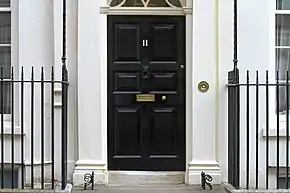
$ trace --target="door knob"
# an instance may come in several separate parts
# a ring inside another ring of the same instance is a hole
[[[164,102],[166,100],[166,96],[162,96],[161,98]]]

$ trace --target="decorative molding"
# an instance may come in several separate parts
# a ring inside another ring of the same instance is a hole
[[[219,168],[219,163],[215,161],[212,161],[208,160],[210,161],[204,160],[206,161],[196,160],[192,160],[189,164],[189,171],[191,167],[192,169],[192,167],[196,169],[196,168],[200,167],[199,168],[207,167],[208,169],[209,167],[212,168]]]
[[[115,15],[181,15],[192,14],[192,9],[191,5],[189,8],[190,3],[185,3],[188,1],[186,0],[175,0],[173,3],[172,0],[163,0],[155,1],[162,4],[155,4],[157,5],[149,4],[154,2],[154,0],[135,0],[135,1],[132,5],[128,5],[126,0],[108,0],[107,6],[104,7],[100,7],[100,13],[102,14]]]
[[[175,8],[167,7],[169,8],[163,7],[150,7],[146,8],[142,7],[100,7],[100,12],[101,14],[116,15],[185,15],[192,14],[192,8],[187,7],[181,8]]]
[[[75,170],[106,170],[106,162],[102,161],[94,160],[79,160],[76,162],[76,166]]]
[[[129,1],[125,0],[108,0],[108,6],[113,7],[124,7],[122,6],[131,7],[153,7],[160,7],[160,5],[156,4],[150,4],[155,1],[153,0],[135,0],[132,5],[129,4],[128,6],[127,2]],[[158,0],[155,2],[166,4],[167,6],[165,7],[170,7],[175,8],[184,7],[185,5],[185,4],[184,0],[174,0],[177,2],[173,3],[172,0]]]

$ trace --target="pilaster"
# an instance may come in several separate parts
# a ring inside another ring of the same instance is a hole
[[[213,183],[218,185],[221,181],[220,169],[218,161],[218,114],[217,87],[219,75],[218,66],[219,61],[218,60],[217,34],[216,16],[217,9],[216,1],[213,0],[207,1],[198,0],[194,1],[193,24],[193,36],[192,43],[193,47],[192,78],[192,129],[191,138],[192,142],[191,155],[191,160],[188,164],[188,175],[187,180],[189,184],[200,184],[201,173],[203,170],[206,174],[210,174],[214,179]],[[201,92],[198,88],[198,84],[202,81],[206,81],[209,85],[209,90],[206,92]]]
[[[78,1],[78,84],[78,160],[75,167],[73,176],[74,184],[83,184],[83,174],[88,173],[95,172],[95,183],[104,183],[106,180],[107,143],[107,129],[106,125],[107,121],[106,114],[106,92],[106,73],[107,75],[106,66],[106,35],[106,15],[100,15],[100,7],[103,2],[101,1],[89,0]]]

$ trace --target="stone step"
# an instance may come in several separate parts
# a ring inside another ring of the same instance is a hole
[[[109,184],[112,185],[151,185],[158,184],[156,185],[165,184],[184,184],[185,182],[185,173],[183,172],[152,172],[148,171],[144,172],[140,171],[109,171]]]
[[[96,185],[93,190],[86,190],[85,193],[92,193],[96,192],[101,193],[226,193],[225,189],[221,186],[217,185],[213,186],[213,190],[204,190],[199,186],[191,186],[183,184],[179,185],[146,185],[126,186],[113,186],[107,185],[109,186],[100,185]],[[80,193],[84,192],[83,187],[79,187],[74,186],[72,192],[75,193]]]

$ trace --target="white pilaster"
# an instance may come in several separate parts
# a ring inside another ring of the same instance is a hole
[[[193,22],[193,39],[192,43],[193,47],[192,77],[193,75],[192,84],[192,101],[192,147],[191,160],[188,166],[188,184],[200,184],[200,176],[202,171],[213,176],[214,180],[213,183],[220,183],[220,171],[217,152],[217,138],[218,134],[217,130],[218,126],[217,118],[217,87],[218,67],[216,33],[217,33],[216,22],[216,1],[212,0],[205,1],[201,0],[194,1]],[[207,93],[203,93],[199,92],[198,87],[198,83],[201,81],[207,81],[210,87]]]
[[[104,183],[106,181],[106,177],[105,173],[106,169],[107,150],[106,119],[106,72],[106,35],[106,15],[100,15],[100,6],[103,6],[105,1],[86,0],[77,1],[79,6],[78,11],[78,158],[73,176],[74,184],[83,184],[83,175],[88,172],[95,171],[95,181]]]

